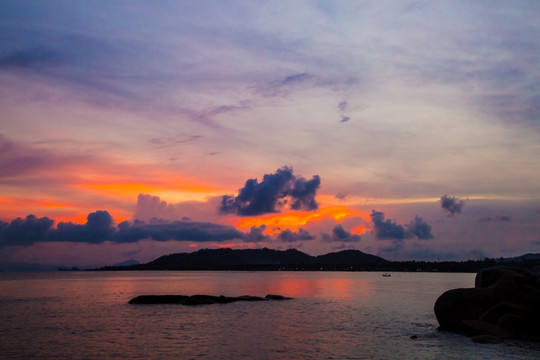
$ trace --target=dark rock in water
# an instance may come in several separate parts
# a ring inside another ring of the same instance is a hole
[[[503,340],[495,336],[489,335],[479,335],[472,337],[471,340],[476,343],[485,344],[499,344],[503,342]]]
[[[265,297],[265,299],[270,300],[289,300],[293,299],[291,297],[287,297],[280,295],[271,294],[267,294]]]
[[[223,304],[241,301],[257,301],[280,300],[288,300],[293,299],[279,295],[273,295],[269,294],[265,298],[247,295],[236,297],[215,296],[209,295],[195,295],[191,296],[179,295],[142,295],[134,298],[129,301],[130,304],[170,304],[193,305],[218,304]]]
[[[458,333],[468,336],[488,335],[493,336],[500,338],[508,338],[512,337],[512,333],[504,328],[496,324],[492,324],[484,321],[467,319],[459,323],[455,330]]]
[[[450,290],[442,294],[436,301],[434,309],[436,316],[442,330],[454,330],[461,321],[468,319],[477,319],[481,317],[488,308],[493,305],[493,301],[490,292],[485,289],[470,289],[458,289]]]
[[[506,338],[520,338],[536,340],[540,339],[540,274],[521,269],[501,266],[481,270],[477,273],[474,288],[449,290],[441,295],[437,300],[434,307],[435,314],[442,330],[448,330],[475,337],[477,342],[496,340],[489,338],[482,338],[477,336],[490,336],[500,340]]]

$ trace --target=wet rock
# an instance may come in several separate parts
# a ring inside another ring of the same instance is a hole
[[[437,300],[434,307],[435,314],[442,330],[448,330],[475,337],[480,335],[493,336],[499,339],[506,338],[518,338],[537,339],[540,334],[540,275],[523,269],[519,269],[503,266],[483,269],[477,273],[474,288],[450,290],[442,294]]]
[[[472,320],[468,319],[460,322],[456,328],[454,332],[468,336],[472,336],[485,335],[495,336],[499,338],[511,338],[513,334],[506,329],[498,325],[478,320]]]
[[[479,335],[471,338],[472,341],[476,343],[485,344],[499,344],[504,342],[503,340],[495,336],[489,335]]]
[[[135,297],[128,302],[131,304],[169,304],[192,305],[223,304],[225,304],[240,301],[257,301],[280,300],[288,300],[293,299],[279,295],[272,295],[268,294],[265,298],[247,295],[236,297],[215,296],[209,295],[195,295],[191,296],[179,295],[143,295]]]
[[[491,292],[486,289],[467,288],[465,289],[458,289],[450,290],[442,294],[436,301],[434,309],[436,316],[442,330],[455,330],[460,322],[467,319],[478,319],[485,313],[486,309],[490,308],[494,303]]]

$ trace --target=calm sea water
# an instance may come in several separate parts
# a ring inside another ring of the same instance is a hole
[[[433,309],[436,298],[445,290],[460,287],[472,287],[474,274],[393,273],[391,277],[382,277],[380,273],[350,272],[56,272],[52,273],[0,273],[0,358],[5,359],[321,359],[540,359],[540,346],[521,342],[510,342],[494,345],[476,344],[466,337],[438,331]],[[245,294],[263,296],[269,293],[295,297],[292,301],[248,302],[192,307],[177,305],[128,305],[128,301],[135,296],[145,294],[203,294],[237,296]]]

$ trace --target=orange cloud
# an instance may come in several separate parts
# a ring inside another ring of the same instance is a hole
[[[143,180],[134,183],[133,178],[102,176],[104,177],[88,178],[74,185],[80,188],[93,190],[104,194],[125,197],[134,198],[141,193],[153,193],[151,194],[177,192],[188,193],[207,194],[215,194],[223,191],[207,184],[202,183],[192,179],[180,177],[177,175],[165,174],[161,174],[155,178],[167,180]]]
[[[365,225],[359,224],[361,225],[359,225],[355,227],[350,230],[351,233],[354,234],[360,235],[373,230]]]
[[[77,207],[67,203],[63,203],[48,199],[47,200],[39,199],[34,200],[22,198],[12,198],[0,197],[0,218],[7,220],[12,220],[17,217],[24,217],[31,214],[38,216],[47,216],[56,220],[58,220],[58,216],[63,216],[69,213],[73,218],[73,213],[77,211]]]
[[[314,212],[292,211],[284,213],[272,214],[256,217],[240,218],[234,225],[241,229],[249,229],[254,226],[258,227],[262,225],[266,225],[266,232],[269,234],[277,233],[286,228],[295,230],[311,222],[319,221],[325,218],[330,218],[340,223],[344,219],[350,217],[359,217],[369,223],[370,217],[362,211],[344,206],[330,206],[332,207],[320,208]],[[361,231],[362,224],[355,230]]]

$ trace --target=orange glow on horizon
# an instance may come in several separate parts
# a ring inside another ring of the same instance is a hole
[[[149,183],[135,183],[124,179],[120,179],[116,181],[91,182],[78,184],[75,186],[103,193],[112,194],[116,196],[132,198],[136,198],[137,195],[143,193],[149,193],[154,194],[175,192],[205,194],[210,194],[221,193],[218,189],[207,186],[209,185],[181,181],[177,182],[157,183],[153,184]]]
[[[356,209],[343,206],[332,206],[325,208],[321,208],[314,212],[293,211],[284,213],[264,215],[259,217],[241,218],[234,225],[239,228],[248,229],[254,226],[258,227],[262,225],[266,225],[266,233],[271,234],[280,232],[277,228],[283,229],[287,228],[296,230],[310,222],[319,221],[325,217],[329,217],[338,222],[348,217],[360,217],[367,222],[371,221],[370,217],[363,212]],[[361,225],[356,228],[357,231],[363,230],[359,227],[365,228]]]
[[[234,247],[238,244],[232,243],[228,243],[224,244],[219,244],[218,246],[221,248],[227,248]]]

